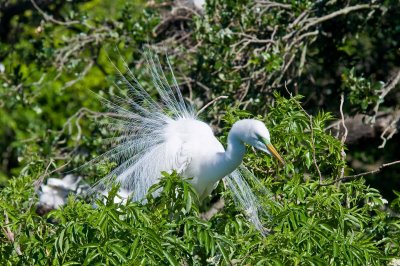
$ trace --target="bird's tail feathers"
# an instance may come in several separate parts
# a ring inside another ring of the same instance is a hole
[[[144,197],[149,187],[156,183],[161,171],[168,169],[168,159],[165,150],[165,128],[169,123],[182,118],[197,118],[193,107],[186,103],[179,89],[177,81],[167,57],[167,63],[169,68],[168,77],[162,68],[159,58],[152,52],[148,50],[144,54],[147,64],[147,72],[158,95],[159,101],[154,100],[147,90],[139,82],[124,60],[125,75],[114,65],[121,77],[114,83],[118,89],[116,95],[113,95],[111,100],[98,96],[108,111],[105,115],[107,129],[114,135],[105,141],[115,146],[85,165],[94,165],[105,161],[116,162],[117,167],[95,184],[92,191],[108,191],[115,182],[120,184],[121,188],[132,191],[134,199],[139,199]]]

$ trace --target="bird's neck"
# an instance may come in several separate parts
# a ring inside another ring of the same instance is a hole
[[[220,179],[228,175],[236,169],[241,163],[246,150],[245,146],[237,134],[231,130],[228,136],[228,143],[226,151],[220,155],[218,164],[222,167],[217,167],[220,172],[218,175]]]
[[[246,149],[244,144],[240,138],[230,132],[230,133],[228,137],[228,144],[227,149],[225,153],[226,163],[231,167],[228,167],[232,169],[231,172],[235,170],[241,163],[243,159]]]

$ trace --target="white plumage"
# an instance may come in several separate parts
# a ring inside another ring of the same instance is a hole
[[[162,171],[171,172],[175,170],[183,176],[188,178],[198,193],[201,201],[207,197],[217,185],[218,181],[225,177],[228,188],[232,190],[236,202],[243,208],[250,219],[260,231],[264,231],[259,216],[260,204],[240,171],[245,172],[246,178],[251,178],[253,183],[261,184],[243,165],[238,169],[245,153],[245,143],[271,154],[283,161],[271,144],[268,130],[262,122],[248,119],[239,121],[234,124],[228,136],[228,143],[226,152],[223,146],[214,135],[211,128],[197,118],[194,108],[186,103],[183,98],[171,69],[172,87],[163,71],[157,57],[147,52],[148,69],[151,74],[153,84],[159,94],[159,101],[155,101],[129,71],[129,76],[122,76],[122,80],[116,85],[128,87],[129,93],[128,97],[121,97],[115,96],[112,101],[103,100],[112,112],[108,126],[110,130],[115,132],[117,136],[109,140],[115,146],[109,151],[99,157],[94,161],[112,160],[117,162],[117,167],[99,182],[95,188],[104,191],[110,189],[111,185],[116,182],[120,183],[122,189],[132,191],[132,200],[142,200],[151,186],[159,181]]]

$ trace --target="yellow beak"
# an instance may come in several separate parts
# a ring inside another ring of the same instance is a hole
[[[285,163],[281,156],[279,154],[276,150],[274,146],[271,144],[266,144],[266,146],[269,152],[275,157],[283,164],[281,165],[285,165]]]

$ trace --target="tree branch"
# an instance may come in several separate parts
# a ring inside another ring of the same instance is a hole
[[[378,168],[374,170],[354,175],[346,176],[337,179],[331,182],[322,184],[319,184],[319,186],[329,186],[341,181],[345,181],[347,180],[354,179],[367,175],[374,174],[380,172],[383,168],[394,165],[399,164],[400,164],[400,160],[392,162],[384,164],[383,164]]]
[[[41,14],[46,21],[48,21],[52,22],[56,24],[67,26],[79,23],[80,22],[76,20],[72,21],[66,21],[64,22],[56,19],[51,15],[49,15],[42,10],[37,4],[34,0],[30,0],[35,9]]]
[[[327,15],[317,18],[313,18],[309,19],[310,22],[304,26],[303,30],[305,31],[309,28],[316,25],[341,15],[345,15],[351,12],[359,10],[366,9],[377,8],[378,6],[367,4],[359,4],[361,5],[350,6],[331,13]]]
[[[344,150],[344,145],[347,137],[348,131],[347,126],[346,128],[345,122],[343,110],[344,100],[344,95],[343,93],[341,94],[340,109],[341,119],[342,125],[344,129],[344,133],[341,138],[341,142],[342,146],[341,153],[342,160],[345,164],[346,157],[346,154]],[[345,166],[344,164],[340,172],[340,178],[343,178],[344,174]]]
[[[368,139],[389,136],[385,138],[387,139],[392,136],[398,132],[400,126],[398,122],[400,118],[400,109],[392,112],[378,112],[375,123],[371,125],[371,124],[364,122],[371,118],[368,115],[358,114],[352,117],[348,117],[344,119],[344,124],[347,128],[348,134],[345,141],[346,144],[353,144],[358,142],[362,139]],[[332,135],[343,135],[345,130],[343,125],[342,120],[338,120],[329,126],[324,129],[326,130],[330,130]]]
[[[375,123],[375,120],[376,116],[378,113],[380,105],[383,101],[384,99],[391,90],[396,87],[396,86],[400,81],[400,70],[399,70],[394,78],[383,87],[380,96],[379,94],[379,99],[377,103],[374,108],[374,115],[371,120],[371,123]]]
[[[222,95],[220,96],[219,96],[208,103],[200,109],[197,113],[197,115],[201,114],[205,109],[217,101],[221,99],[225,99],[229,97],[227,96]]]

